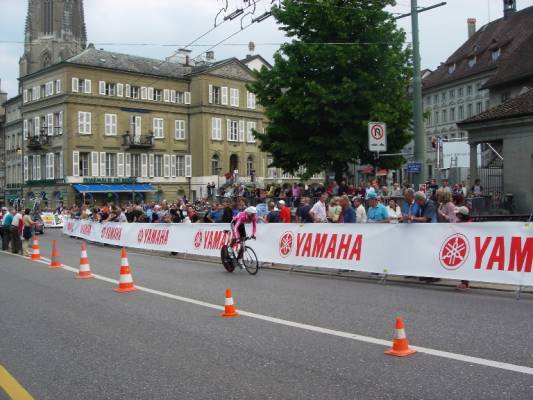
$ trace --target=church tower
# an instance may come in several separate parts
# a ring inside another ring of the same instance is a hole
[[[86,48],[86,30],[84,18],[83,0],[28,0],[28,11],[25,30],[25,51],[19,62],[20,77],[30,74],[78,54]]]

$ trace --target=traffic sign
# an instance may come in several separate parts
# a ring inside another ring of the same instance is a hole
[[[368,122],[369,151],[382,152],[387,150],[386,131],[386,124],[381,122]]]
[[[407,172],[414,173],[420,173],[422,170],[422,164],[420,163],[408,163],[407,166]]]

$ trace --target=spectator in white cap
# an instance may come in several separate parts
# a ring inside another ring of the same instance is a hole
[[[291,212],[290,208],[286,206],[286,204],[284,200],[279,200],[278,203],[278,207],[280,211],[280,219],[282,223],[290,223],[291,221]]]

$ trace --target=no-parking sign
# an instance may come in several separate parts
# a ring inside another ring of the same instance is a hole
[[[382,152],[387,150],[386,131],[386,124],[381,122],[368,122],[369,151]]]

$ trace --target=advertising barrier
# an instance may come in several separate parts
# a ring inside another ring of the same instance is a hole
[[[420,276],[529,286],[533,284],[533,224],[515,222],[436,224],[258,224],[257,241],[248,243],[256,252],[260,261],[299,266],[308,266],[397,275]],[[66,235],[78,237],[91,241],[136,248],[219,257],[222,245],[228,241],[227,224],[146,224],[96,223],[88,221],[65,219],[63,231]]]
[[[52,212],[44,212],[40,214],[40,215],[44,225],[47,228],[58,228],[63,227],[63,215],[51,213]]]

